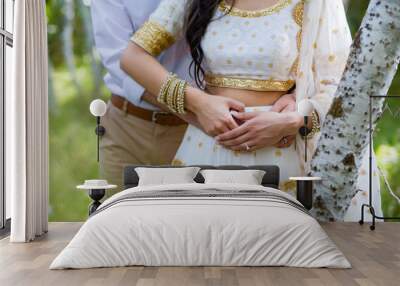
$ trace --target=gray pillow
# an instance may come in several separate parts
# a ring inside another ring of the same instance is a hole
[[[206,183],[233,183],[238,184],[257,185],[262,185],[262,180],[266,172],[261,170],[223,170],[207,169],[200,172],[204,178]]]
[[[200,169],[199,167],[194,167],[172,168],[156,168],[136,167],[135,170],[139,177],[139,181],[138,186],[159,185],[172,184],[176,184],[195,183],[194,179],[198,173]]]

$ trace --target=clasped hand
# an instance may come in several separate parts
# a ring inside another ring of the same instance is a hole
[[[291,146],[299,129],[302,124],[302,118],[295,110],[295,98],[293,94],[288,94],[283,96],[275,103],[270,111],[244,112],[244,105],[238,101],[217,96],[213,98],[212,102],[208,101],[208,106],[204,106],[202,114],[198,118],[200,124],[209,135],[215,137],[218,143],[227,148],[237,151],[252,151],[269,146],[273,146],[283,148]],[[214,102],[216,100],[222,102]]]

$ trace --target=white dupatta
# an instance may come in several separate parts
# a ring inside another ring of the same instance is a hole
[[[298,105],[304,100],[308,100],[317,112],[322,126],[341,78],[346,65],[352,41],[351,35],[347,21],[344,6],[342,0],[305,0],[303,22],[302,41],[298,74],[296,80],[296,100]],[[307,164],[303,163],[302,168],[305,173],[309,172],[310,160],[315,151],[320,134],[317,134],[313,139],[309,140],[308,149],[309,159]],[[300,158],[303,159],[305,149],[303,140],[299,135],[296,141],[296,145]]]

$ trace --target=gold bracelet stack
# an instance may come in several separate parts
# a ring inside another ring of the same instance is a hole
[[[161,103],[166,105],[172,112],[180,114],[186,114],[185,107],[185,90],[187,86],[187,82],[178,78],[175,74],[169,73],[166,79],[163,83],[157,98],[157,101]]]
[[[320,132],[321,128],[319,120],[319,117],[316,111],[313,111],[311,117],[312,124],[312,128],[310,132],[306,135],[307,139],[311,139],[316,133]]]

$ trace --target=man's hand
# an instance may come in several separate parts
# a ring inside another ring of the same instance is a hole
[[[263,148],[267,146],[273,146],[279,143],[283,137],[297,134],[298,130],[302,123],[302,116],[295,112],[275,113],[277,112],[246,112],[244,113],[232,112],[233,116],[240,121],[244,122],[241,126],[216,137],[217,142],[230,149],[237,151],[252,151]]]

